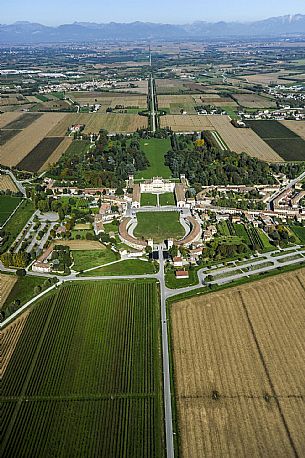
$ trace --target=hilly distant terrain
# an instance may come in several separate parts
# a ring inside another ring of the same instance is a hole
[[[203,21],[195,22],[191,24],[181,25],[136,22],[130,23],[90,23],[76,22],[72,24],[64,24],[57,27],[51,27],[36,23],[24,22],[18,22],[8,25],[0,25],[0,43],[5,44],[60,42],[82,42],[112,40],[123,40],[156,39],[170,40],[175,39],[206,39],[240,37],[277,37],[291,35],[305,35],[305,15],[293,15],[269,18],[264,20],[249,23],[233,22],[223,22],[211,23]]]

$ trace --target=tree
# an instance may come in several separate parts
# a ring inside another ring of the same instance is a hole
[[[26,270],[24,269],[17,269],[16,274],[16,276],[21,277],[27,276],[26,275]]]

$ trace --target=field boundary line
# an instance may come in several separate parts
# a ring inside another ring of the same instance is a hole
[[[44,339],[46,334],[52,317],[55,309],[56,301],[58,296],[58,292],[53,298],[51,307],[49,311],[48,316],[45,323],[38,343],[29,368],[27,372],[25,380],[22,386],[20,395],[13,412],[7,429],[3,438],[0,450],[0,457],[3,453],[5,451],[6,445],[9,439],[23,401],[22,399],[25,395],[27,389],[37,361],[38,356],[42,347]]]
[[[250,318],[248,310],[241,291],[238,292],[247,321],[253,338],[260,358],[262,364],[274,398],[278,408],[278,410],[290,444],[294,454],[296,458],[299,457],[288,426],[277,395],[270,373],[268,369],[267,364],[264,358],[262,350],[257,339],[254,327]]]
[[[43,291],[26,303],[4,321],[0,324],[0,330],[16,318],[21,314],[31,305],[37,300],[41,298],[48,293],[61,284],[62,283],[57,283]]]
[[[22,199],[18,205],[15,209],[10,215],[7,219],[1,227],[0,225],[0,229],[4,228],[6,224],[7,224],[17,211],[21,205],[24,201],[25,200],[23,197]]]

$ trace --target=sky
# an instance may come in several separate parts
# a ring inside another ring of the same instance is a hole
[[[57,25],[75,22],[125,22],[142,21],[183,24],[199,20],[209,21],[213,22],[222,20],[227,21],[235,20],[240,21],[248,21],[262,19],[269,17],[300,13],[305,15],[305,0],[255,0],[251,1],[243,0],[110,0],[52,0],[46,1],[42,0],[0,0],[0,4],[4,3],[1,7],[0,23],[7,24],[17,21],[24,21],[37,22],[48,25]]]

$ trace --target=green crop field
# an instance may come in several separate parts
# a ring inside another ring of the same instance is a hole
[[[0,226],[4,224],[11,214],[16,208],[18,206],[22,199],[17,197],[5,196],[0,196]]]
[[[158,296],[156,282],[111,282],[79,283],[61,288],[57,293],[42,301],[33,308],[28,318],[1,382],[1,408],[2,419],[0,456],[5,457],[21,456],[28,457],[40,456],[75,457],[87,456],[114,457],[164,457],[163,420]]]
[[[4,231],[5,233],[4,237],[4,241],[0,248],[0,254],[5,253],[16,238],[17,236],[26,224],[32,215],[34,211],[34,206],[32,202],[28,199],[22,202],[16,213],[15,213],[4,227]]]
[[[175,206],[176,204],[175,198],[173,193],[163,193],[165,194],[160,194],[159,199],[161,207],[162,206]]]
[[[305,244],[305,227],[296,225],[291,225],[290,228],[294,233],[299,240],[301,244]]]
[[[139,212],[137,216],[138,223],[134,231],[134,235],[138,238],[151,239],[158,243],[169,238],[177,239],[181,239],[185,234],[184,229],[180,223],[180,216],[178,212],[147,212],[143,213]]]
[[[142,195],[141,193],[141,206],[156,206],[157,204],[157,198],[156,194],[143,193]]]
[[[171,178],[171,170],[164,163],[164,157],[167,152],[171,149],[171,144],[169,139],[164,139],[150,138],[152,139],[141,140],[140,142],[141,148],[144,152],[148,160],[149,160],[150,166],[145,170],[138,172],[135,177],[137,179],[142,179],[140,178],[149,179],[155,177]]]
[[[247,121],[247,123],[252,130],[257,134],[276,152],[286,161],[305,161],[305,141],[301,137],[279,122],[274,120],[268,121]]]
[[[141,260],[133,259],[128,259],[130,260],[125,260],[108,266],[102,267],[92,271],[85,273],[84,276],[114,276],[135,275],[139,275],[152,274],[156,273],[156,269],[154,264],[150,262]]]

